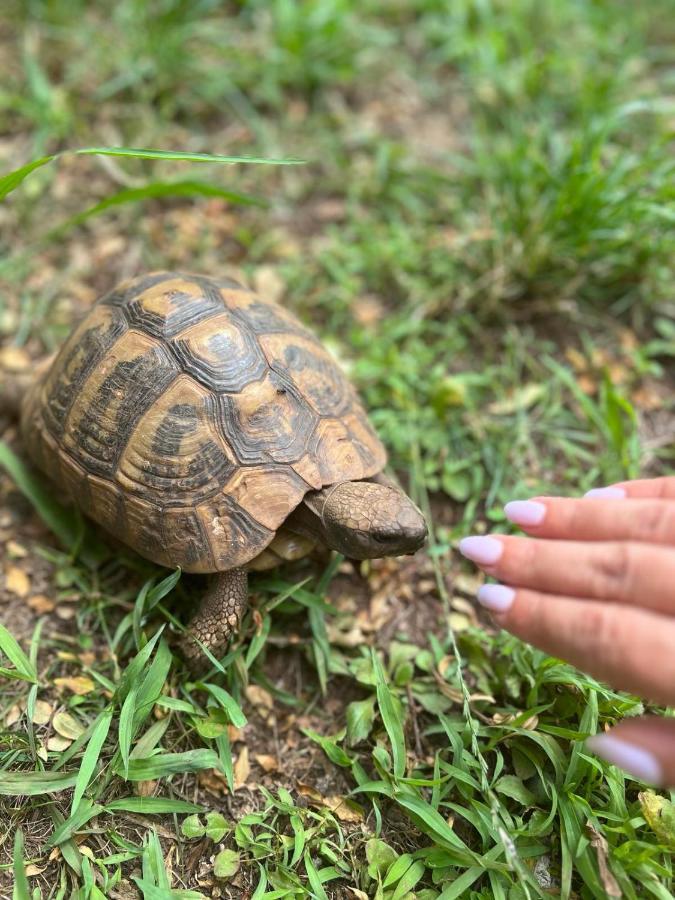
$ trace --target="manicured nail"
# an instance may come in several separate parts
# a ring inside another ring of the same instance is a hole
[[[626,492],[623,488],[615,487],[604,487],[589,490],[584,496],[586,498],[613,499],[623,499],[627,497]]]
[[[471,560],[479,565],[491,565],[497,562],[501,555],[504,547],[500,541],[488,536],[470,536],[461,540],[459,544],[459,549],[463,556]]]
[[[504,510],[507,519],[517,525],[526,526],[535,526],[541,524],[546,514],[546,505],[535,501],[511,501],[505,505]]]
[[[587,739],[586,744],[592,752],[622,769],[639,780],[656,785],[663,785],[664,778],[661,765],[652,753],[641,747],[638,747],[610,734],[600,734]]]
[[[515,591],[509,587],[499,584],[484,584],[479,590],[477,594],[478,602],[485,608],[495,612],[504,612],[508,610],[513,603],[515,596]]]

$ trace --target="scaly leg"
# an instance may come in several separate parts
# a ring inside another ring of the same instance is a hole
[[[199,609],[189,624],[187,633],[181,642],[181,652],[191,670],[197,672],[208,666],[208,659],[191,636],[195,637],[204,644],[216,658],[222,656],[228,643],[238,627],[248,601],[248,585],[247,570],[236,568],[213,576],[208,590],[202,601]]]

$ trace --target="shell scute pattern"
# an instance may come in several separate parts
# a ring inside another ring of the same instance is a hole
[[[219,394],[218,399],[219,420],[223,431],[240,461],[245,464],[268,461],[289,463],[298,460],[305,452],[309,438],[316,424],[317,417],[305,403],[297,390],[277,373],[268,370],[263,379],[248,383],[238,394]]]
[[[206,387],[218,392],[239,393],[248,383],[261,379],[269,367],[254,336],[239,324],[231,312],[222,309],[221,301],[221,311],[214,317],[203,320],[184,331],[171,344],[182,369]]]
[[[213,426],[213,395],[182,373],[147,410],[138,423],[119,461],[117,480],[126,489],[150,499],[166,508],[188,506],[221,490],[226,480],[236,470],[236,462],[232,453]]]
[[[50,370],[28,399],[23,423],[29,449],[38,465],[62,483],[86,513],[118,538],[157,563],[196,572],[219,571],[248,563],[269,545],[277,531],[308,490],[339,481],[369,477],[382,469],[386,456],[345,376],[313,335],[282,307],[265,302],[233,281],[162,272],[125,282],[100,300],[64,346]]]

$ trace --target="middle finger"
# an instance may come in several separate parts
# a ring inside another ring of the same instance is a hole
[[[541,540],[511,536],[497,535],[464,538],[460,543],[460,551],[489,574],[508,584],[545,592],[642,606],[663,613],[675,614],[675,549],[632,542],[603,542],[589,543],[573,541]]]

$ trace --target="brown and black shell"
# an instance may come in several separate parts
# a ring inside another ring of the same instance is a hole
[[[164,566],[180,566],[188,572],[217,572],[244,565],[261,553],[308,490],[376,475],[386,463],[385,452],[347,378],[313,334],[283,307],[263,300],[234,281],[161,271],[128,281],[99,300],[66,342],[46,374],[35,383],[24,404],[22,431],[31,457],[46,474],[64,488],[85,514],[144,556]]]

